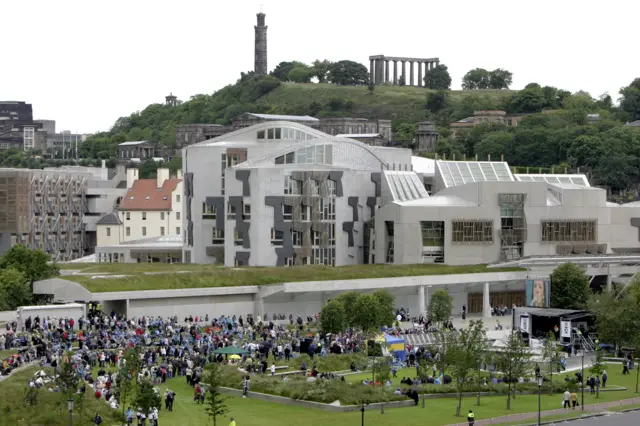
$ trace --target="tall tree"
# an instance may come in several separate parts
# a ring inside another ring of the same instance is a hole
[[[322,309],[320,315],[320,322],[321,328],[324,333],[339,333],[345,331],[346,327],[345,310],[342,304],[339,300],[334,299],[325,304]]]
[[[28,305],[31,303],[32,297],[32,293],[28,282],[25,276],[22,272],[18,271],[12,267],[0,270],[0,311],[12,311],[21,306]]]
[[[427,100],[425,106],[426,109],[433,113],[437,113],[443,109],[447,106],[448,98],[447,92],[443,90],[440,90],[436,92],[431,92],[427,94]]]
[[[509,89],[509,87],[512,83],[512,73],[506,70],[499,68],[489,72],[489,87],[492,89]]]
[[[394,314],[395,306],[395,298],[389,291],[385,290],[379,290],[375,292],[374,291],[373,295],[377,302],[376,308],[377,310],[377,322],[379,326],[386,325],[390,325],[394,322],[395,318]]]
[[[341,303],[344,311],[345,317],[345,326],[349,328],[356,327],[357,324],[356,319],[356,313],[353,308],[360,295],[360,293],[353,291],[342,293],[337,297],[334,300]],[[346,309],[347,306],[350,309]]]
[[[155,390],[151,381],[144,377],[138,384],[136,388],[135,398],[134,403],[140,410],[143,413],[148,417],[154,408],[161,409],[161,399],[159,393]]]
[[[573,263],[567,263],[557,267],[551,275],[551,307],[562,309],[585,309],[590,295],[589,283],[589,278],[579,266]]]
[[[387,389],[386,382],[391,379],[391,371],[388,360],[383,357],[383,358],[375,362],[373,366],[374,374],[377,380],[380,384],[381,392],[381,414],[384,414],[384,405],[386,398],[385,390]]]
[[[599,341],[615,345],[616,353],[620,348],[627,345],[634,346],[640,327],[640,307],[635,296],[638,283],[631,283],[627,289],[621,293],[604,291],[604,292],[592,295],[588,303],[588,308],[595,316]]]
[[[294,68],[299,67],[308,68],[307,64],[297,61],[284,61],[280,62],[270,74],[272,76],[276,78],[281,81],[285,81],[285,82],[289,81],[289,74]]]
[[[486,335],[483,322],[471,320],[467,328],[459,331],[448,333],[446,343],[447,348],[446,357],[446,361],[452,373],[457,392],[458,404],[456,408],[456,416],[460,416],[464,389],[470,375],[480,367],[481,358],[486,349]]]
[[[217,419],[230,412],[226,404],[226,398],[220,393],[219,388],[222,384],[222,366],[218,363],[212,363],[208,365],[203,381],[207,388],[206,391],[206,410],[208,415],[212,420],[213,426],[217,426]]]
[[[546,367],[547,367],[547,371],[549,380],[549,395],[552,395],[553,391],[553,377],[554,371],[557,367],[558,363],[558,349],[556,339],[554,334],[551,330],[547,336],[543,343],[542,352],[542,357]]]
[[[4,270],[12,268],[23,274],[27,281],[31,298],[31,303],[46,303],[50,301],[49,295],[33,295],[33,282],[53,277],[59,274],[59,269],[57,265],[49,263],[50,257],[49,255],[40,250],[33,250],[21,245],[13,245],[0,259],[0,270]],[[13,275],[14,279],[17,276]]]
[[[515,400],[516,388],[519,378],[527,375],[531,370],[531,352],[529,347],[524,342],[519,332],[512,331],[507,340],[505,348],[496,355],[496,363],[499,371],[503,372],[508,383],[507,410],[511,409],[511,403],[512,393]]]
[[[466,73],[462,80],[462,88],[465,90],[486,89],[490,88],[490,76],[489,72],[485,69],[481,68],[476,68],[471,70]]]
[[[631,121],[634,121],[640,119],[640,78],[635,78],[629,86],[621,88],[619,92],[621,96],[620,103],[621,108],[631,116]]]
[[[315,72],[313,68],[299,66],[294,68],[289,72],[288,77],[289,81],[297,83],[309,83],[311,79]]]
[[[520,113],[534,113],[542,111],[547,103],[543,89],[536,87],[531,87],[519,91],[515,94],[513,96],[510,103],[510,108],[513,112]]]
[[[332,62],[328,60],[315,60],[312,65],[313,65],[313,75],[318,79],[318,83],[327,83],[327,78]]]
[[[361,329],[365,334],[376,329],[381,325],[378,321],[378,300],[371,294],[362,294],[357,299],[352,309],[354,310],[355,320],[357,327]]]
[[[438,64],[437,66],[425,72],[424,81],[425,87],[429,89],[436,90],[450,90],[452,80],[450,75],[448,71],[448,67],[443,64]]]
[[[452,314],[453,306],[453,299],[445,289],[438,289],[429,297],[428,312],[428,318],[432,323],[441,324],[450,319]]]
[[[349,85],[354,86],[363,85],[367,85],[369,81],[369,71],[364,65],[350,60],[343,60],[332,64],[329,70],[328,82],[338,85]]]

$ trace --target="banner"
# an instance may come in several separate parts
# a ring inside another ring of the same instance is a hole
[[[563,338],[570,338],[571,336],[571,321],[561,321],[560,332],[560,337]]]
[[[527,306],[531,307],[548,308],[550,307],[550,288],[551,282],[547,279],[527,279],[525,283],[526,293],[526,298]]]
[[[523,332],[530,334],[531,332],[531,324],[529,315],[522,315],[520,318],[520,330]]]

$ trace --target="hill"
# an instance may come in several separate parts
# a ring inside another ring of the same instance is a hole
[[[373,119],[389,119],[412,123],[424,120],[428,113],[425,107],[428,94],[436,91],[419,87],[405,86],[376,86],[372,93],[366,86],[340,86],[332,84],[287,83],[280,84],[277,88],[258,99],[256,103],[260,109],[266,108],[269,113],[286,114],[310,114],[318,117],[339,116],[349,116]],[[510,90],[484,90],[468,91],[459,90],[447,92],[450,104],[461,107],[466,103],[473,104],[481,102],[498,107],[508,101],[515,92]],[[462,115],[468,111],[459,111]]]

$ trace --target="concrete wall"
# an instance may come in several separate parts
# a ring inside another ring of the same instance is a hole
[[[472,203],[471,207],[451,204],[429,205],[429,199],[421,205],[408,205],[388,204],[379,209],[376,218],[376,261],[383,264],[386,259],[386,239],[385,221],[394,221],[394,264],[422,263],[422,241],[420,221],[445,221],[444,253],[445,263],[454,265],[492,263],[500,260],[500,213],[498,195],[502,193],[526,193],[525,212],[527,228],[527,238],[524,247],[524,256],[545,255],[557,255],[557,245],[571,244],[571,242],[542,242],[541,220],[597,220],[597,243],[606,244],[609,252],[614,248],[637,249],[639,242],[638,229],[630,225],[634,216],[640,217],[640,207],[613,206],[606,202],[606,191],[595,188],[561,188],[542,182],[480,182],[446,189],[439,192],[437,196],[446,195],[455,196]],[[493,220],[493,243],[456,244],[452,242],[452,220]],[[561,206],[551,198],[551,190],[560,195]]]
[[[21,307],[17,308],[17,314],[18,328],[21,329],[24,325],[24,323],[29,316],[33,319],[38,315],[41,319],[48,317],[54,319],[69,318],[73,318],[75,322],[73,327],[77,330],[78,326],[77,320],[82,316],[86,318],[86,305],[73,303],[72,304],[58,305],[31,306]]]
[[[203,316],[208,314],[210,318],[218,317],[222,315],[241,315],[245,316],[250,313],[254,314],[254,304],[253,295],[249,294],[243,295],[228,295],[193,297],[145,299],[133,300],[129,300],[128,316],[168,316],[177,315],[179,319],[193,315]]]

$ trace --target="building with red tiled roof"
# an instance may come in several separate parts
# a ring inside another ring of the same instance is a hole
[[[137,169],[127,169],[127,185],[129,189],[121,201],[118,210],[112,213],[118,219],[120,223],[115,220],[100,220],[98,227],[98,246],[111,246],[130,241],[159,237],[181,235],[182,209],[182,180],[180,175],[176,178],[170,177],[169,169],[157,169],[157,179],[137,179]]]

